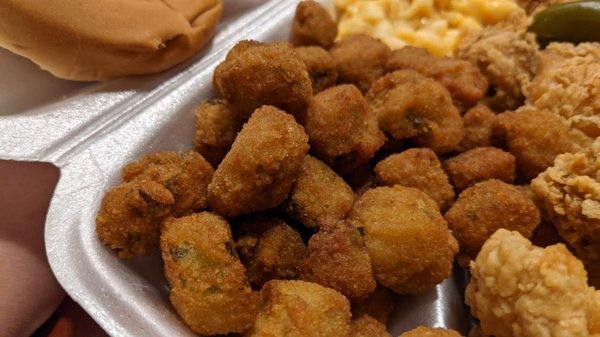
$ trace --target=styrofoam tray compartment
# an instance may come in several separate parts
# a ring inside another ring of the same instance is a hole
[[[59,80],[49,77],[25,61],[16,59],[8,62],[22,65],[23,71],[34,72],[28,76],[47,88],[42,90],[32,85],[12,91],[12,99],[0,100],[0,114],[3,106],[9,114],[0,117],[0,158],[7,159],[49,161],[61,168],[61,176],[47,217],[46,230],[46,249],[51,266],[58,280],[71,297],[76,301],[112,336],[195,336],[178,317],[168,301],[168,286],[163,274],[163,266],[159,254],[143,258],[121,260],[99,241],[95,232],[95,217],[104,193],[109,187],[118,183],[122,166],[145,153],[163,150],[186,150],[193,149],[194,109],[201,100],[212,97],[212,74],[215,67],[237,41],[244,39],[268,40],[287,40],[297,0],[261,0],[238,1],[225,1],[224,18],[210,46],[196,58],[164,74],[122,79],[104,83],[84,84]],[[470,327],[470,319],[462,298],[465,282],[464,274],[457,268],[454,275],[424,295],[400,297],[390,325],[390,332],[395,335],[420,325],[454,328],[466,334]],[[23,103],[16,96],[20,95],[25,99],[34,91],[37,98]],[[22,78],[23,74],[13,71],[12,77]],[[16,57],[0,54],[0,68],[4,57]],[[8,82],[0,79],[0,87]]]

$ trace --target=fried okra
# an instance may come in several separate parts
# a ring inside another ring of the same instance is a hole
[[[338,291],[350,299],[364,297],[373,291],[376,286],[370,259],[367,253],[363,239],[357,228],[352,224],[342,221],[333,221],[321,227],[320,231],[311,237],[308,244],[308,253],[302,265],[302,279],[320,284]]]
[[[392,186],[398,184],[404,186],[416,188],[424,192],[437,203],[441,210],[445,210],[450,206],[455,197],[454,192],[446,174],[443,170],[436,154],[431,150],[427,148],[413,148],[400,153],[391,155],[378,163],[375,167],[376,178],[380,185]]]
[[[295,122],[293,117],[272,106],[264,106],[255,112],[244,126],[233,144],[231,149],[218,167],[208,188],[208,199],[211,209],[224,216],[230,217],[250,213],[275,207],[284,201],[299,171],[302,161],[308,150],[308,138],[302,126]]]
[[[274,280],[267,283],[261,291],[261,310],[252,330],[247,337],[268,337],[284,335],[290,337],[341,337],[348,336],[350,329],[350,320],[351,316],[349,302],[343,295],[336,291],[311,282],[299,281]]]
[[[205,212],[180,218],[171,218],[164,222],[160,242],[162,257],[165,264],[165,274],[170,286],[170,300],[176,310],[188,326],[196,333],[207,335],[243,332],[250,328],[258,312],[258,294],[252,291],[245,275],[245,269],[236,254],[230,228],[226,220],[210,212]]]
[[[318,227],[325,219],[342,220],[346,218],[354,202],[355,198],[354,192],[346,182],[325,164],[321,161],[307,154],[302,163],[298,176],[291,189],[288,199],[284,205],[285,212],[301,223],[308,227]]]
[[[273,105],[300,118],[304,112],[312,93],[312,85],[307,71],[303,61],[289,44],[281,43],[265,43],[242,41],[230,51],[225,61],[216,67],[213,78],[214,87],[219,97],[228,100],[242,119],[247,119],[254,110],[264,105]]]
[[[395,306],[395,301],[394,294],[387,288],[378,284],[374,291],[370,293],[367,297],[353,300],[352,307],[353,316],[359,316],[365,314],[376,319],[383,324],[387,325],[391,314]]]
[[[458,246],[438,208],[437,204],[423,192],[414,188],[397,185],[391,187],[378,187],[365,192],[354,205],[349,219],[364,231],[364,239],[377,281],[398,293],[420,293],[433,287],[451,274],[454,257],[458,250]]]
[[[237,237],[236,248],[242,262],[247,269],[246,273],[251,285],[260,289],[267,281],[274,279],[297,279],[300,274],[301,264],[306,255],[306,247],[299,232],[280,219],[272,216],[264,215],[257,215],[238,220],[234,224],[235,232]]]
[[[329,48],[332,44],[337,34],[337,25],[325,8],[315,1],[309,0],[300,2],[297,7],[292,27],[292,42],[296,45],[318,45],[325,48]]]
[[[373,318],[367,315],[362,315],[351,320],[351,331],[349,337],[390,337],[392,336],[388,333],[385,325]]]
[[[479,147],[470,150],[448,159],[444,163],[444,168],[449,177],[452,184],[457,191],[461,191],[466,188],[476,183],[490,179],[495,179],[503,181],[507,183],[513,183],[515,176],[515,157],[509,153],[494,147]]]
[[[303,61],[307,69],[307,71],[311,80],[312,84],[313,93],[316,94],[327,88],[335,85],[337,80],[338,74],[335,61],[331,56],[327,50],[316,46],[309,46],[307,47],[299,47],[295,49],[297,53]]]
[[[456,151],[463,152],[478,147],[492,146],[494,144],[493,131],[496,115],[486,106],[482,104],[478,104],[466,112],[462,117],[464,129],[464,136]]]
[[[243,120],[239,117],[226,101],[222,100],[206,101],[201,103],[196,112],[196,121],[195,144],[196,149],[215,169],[228,152],[243,124]]]
[[[459,333],[453,330],[440,328],[432,328],[420,326],[414,329],[404,333],[398,337],[463,337]]]
[[[331,55],[337,63],[340,83],[350,83],[356,85],[363,93],[367,91],[375,81],[385,73],[385,65],[390,52],[389,47],[382,42],[366,34],[359,34],[346,37],[336,42],[330,50]]]
[[[370,109],[366,101],[358,89],[352,85],[339,85],[320,92],[311,99],[307,113],[305,126],[310,139],[311,151],[331,167],[343,173],[351,172],[371,158],[379,148],[384,144],[385,138],[383,134],[379,129],[376,118]]]
[[[500,228],[518,231],[527,238],[531,237],[533,230],[540,224],[540,213],[535,204],[514,186],[495,179],[491,179],[477,184],[464,190],[450,209],[445,213],[445,218],[459,243],[461,252],[459,262],[464,265],[476,257],[485,241]]]

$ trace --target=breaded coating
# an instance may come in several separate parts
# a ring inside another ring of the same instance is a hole
[[[393,292],[387,288],[378,284],[374,291],[369,294],[366,298],[352,300],[352,308],[353,316],[359,316],[364,314],[374,318],[386,326],[391,314],[395,306],[395,298]]]
[[[436,152],[441,153],[448,152],[456,148],[461,141],[464,134],[462,120],[458,110],[454,105],[447,89],[437,81],[422,75],[412,70],[400,70],[386,75],[375,82],[365,97],[377,116],[381,129],[395,139],[399,140],[409,138],[413,138],[418,145],[430,148]]]
[[[368,315],[360,315],[359,317],[355,318],[351,321],[351,331],[349,337],[392,337],[387,331],[386,326],[372,317]]]
[[[458,250],[458,244],[440,213],[437,204],[423,192],[414,188],[396,185],[392,187],[378,187],[365,192],[358,200],[351,211],[350,220],[364,231],[364,238],[368,253],[371,259],[377,281],[398,293],[419,293],[430,289],[441,282],[451,274],[453,259]]]
[[[228,53],[226,60],[217,66],[214,72],[213,79],[214,88],[220,98],[228,100],[241,118],[246,119],[252,114],[254,110],[264,105],[273,105],[301,119],[312,93],[311,81],[303,61],[290,45],[285,43],[261,43],[253,41],[242,41]]]
[[[325,164],[321,161],[309,155],[307,155],[303,160],[299,173],[296,180],[292,186],[288,199],[284,205],[286,213],[307,227],[317,227],[327,219],[334,220],[342,220],[346,218],[355,200],[355,196],[351,187],[339,176]]]
[[[400,153],[391,155],[378,163],[375,167],[376,178],[379,184],[388,186],[392,186],[398,184],[404,186],[417,188],[424,192],[437,203],[441,210],[445,210],[451,205],[454,200],[455,195],[446,175],[436,154],[431,150],[427,148],[412,148]]]
[[[210,207],[221,215],[229,217],[250,213],[275,207],[285,200],[292,185],[298,174],[302,161],[308,150],[308,138],[302,126],[295,122],[293,117],[272,106],[263,106],[254,113],[238,135],[229,152],[218,167],[208,188],[208,199]]]
[[[578,260],[561,244],[543,248],[535,247],[518,233],[500,229],[484,245],[476,260],[471,263],[471,281],[466,290],[466,302],[471,308],[471,313],[480,321],[483,334],[498,337],[531,337],[548,336],[592,337],[600,335],[599,316],[599,292],[588,286],[586,274],[582,263]]]
[[[229,105],[225,100],[216,100],[214,101],[205,101],[201,103],[196,112],[195,149],[215,168],[218,166],[229,150],[234,141],[237,134],[241,129],[243,125],[243,121]]]
[[[456,106],[462,110],[466,110],[474,105],[485,96],[488,88],[488,82],[479,69],[469,62],[461,59],[446,57],[437,57],[429,53],[426,49],[412,46],[405,47],[392,51],[386,63],[386,70],[389,72],[406,69],[411,69],[436,80],[446,87],[450,93]]]
[[[294,20],[292,26],[292,35],[291,40],[294,45],[318,45],[327,49],[332,45],[337,34],[337,25],[329,13],[318,2],[310,0],[305,0],[298,3],[295,14]]]
[[[213,170],[209,163],[200,155],[195,152],[191,151],[186,153],[166,152],[159,152],[146,155],[134,162],[130,163],[123,168],[123,179],[125,182],[148,181],[155,181],[161,184],[171,192],[175,200],[172,209],[174,216],[180,216],[203,210],[207,207],[207,189],[213,175]]]
[[[306,47],[299,47],[295,49],[297,53],[303,61],[307,69],[312,84],[313,94],[317,94],[327,88],[335,85],[337,80],[338,75],[336,63],[327,50],[316,46],[310,46]]]
[[[539,69],[535,77],[525,91],[528,102],[540,109],[546,109],[566,119],[574,127],[594,138],[600,136],[600,43],[582,43],[576,46],[570,43],[550,43],[546,49],[541,52],[541,60]]]
[[[523,180],[528,181],[534,178],[552,164],[555,157],[559,154],[567,152],[576,152],[592,143],[591,139],[578,130],[570,128],[563,119],[547,111],[525,106],[513,112],[506,112],[497,116],[494,132],[496,137],[505,144],[506,149],[516,158],[517,168],[517,176]]]
[[[530,239],[533,244],[539,247],[545,247],[559,243],[563,242],[555,226],[545,218],[543,212],[540,224],[535,228],[532,235]],[[533,193],[530,188],[530,185],[515,185],[514,187],[518,189],[525,196],[535,202]]]
[[[507,183],[513,183],[515,178],[515,157],[509,153],[494,147],[479,147],[470,150],[448,159],[444,163],[444,169],[448,175],[452,184],[457,191],[460,191],[475,184],[476,183],[490,179],[495,179],[503,181]]]
[[[302,279],[307,281],[314,282],[338,291],[350,299],[365,297],[375,289],[376,285],[370,258],[366,250],[362,235],[353,224],[342,221],[332,221],[323,226],[319,231],[311,237],[308,243],[308,254],[302,265]]]
[[[158,247],[160,232],[160,225],[165,218],[171,214],[175,199],[172,193],[161,184],[154,181],[144,181],[140,182],[123,183],[108,190],[104,196],[96,218],[96,232],[101,241],[115,251],[120,258],[148,255],[154,252]]]
[[[351,315],[349,301],[337,291],[310,282],[274,280],[267,283],[261,291],[261,311],[248,337],[277,337],[281,336],[292,337],[343,337],[348,336],[350,329],[350,321]]]
[[[440,328],[432,328],[420,326],[414,329],[404,333],[398,337],[463,337],[459,333],[453,330]]]
[[[527,14],[535,15],[535,14],[551,5],[566,3],[576,1],[574,0],[517,0],[517,3],[526,10]]]
[[[464,129],[464,136],[461,142],[457,148],[457,151],[462,152],[477,147],[482,147],[494,145],[493,131],[496,115],[486,106],[482,104],[478,104],[466,112],[462,117]]]
[[[385,141],[385,136],[378,127],[376,117],[370,109],[366,101],[358,89],[352,85],[339,85],[325,90],[314,96],[310,101],[305,126],[310,139],[311,151],[331,167],[343,173],[352,171],[372,157]]]
[[[514,186],[495,179],[492,179],[475,184],[461,192],[457,200],[444,216],[460,246],[461,257],[459,261],[463,265],[478,254],[485,241],[499,228],[518,231],[527,238],[531,237],[533,230],[540,224],[540,213],[535,204]]]
[[[180,218],[171,218],[164,222],[160,242],[162,257],[165,264],[165,274],[170,286],[170,300],[179,315],[194,332],[207,335],[243,332],[250,328],[258,313],[258,294],[252,291],[245,275],[245,269],[236,254],[230,228],[226,220],[210,212],[204,212]]]
[[[251,285],[260,289],[265,283],[273,279],[297,279],[300,274],[301,264],[307,253],[306,246],[299,232],[280,219],[272,216],[264,215],[256,215],[237,220],[234,224],[234,230],[237,238],[236,247],[242,262],[247,269],[246,273]]]
[[[336,42],[330,50],[331,55],[337,63],[340,83],[350,83],[356,85],[363,93],[367,91],[375,81],[385,73],[385,65],[391,49],[385,44],[377,39],[365,34],[359,34],[346,37]]]

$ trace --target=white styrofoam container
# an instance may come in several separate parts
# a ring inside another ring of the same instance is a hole
[[[195,336],[176,315],[168,300],[168,286],[163,275],[163,266],[159,254],[143,258],[120,260],[98,240],[95,231],[95,216],[104,193],[110,186],[119,182],[121,166],[145,153],[163,150],[185,150],[193,148],[194,109],[200,101],[212,97],[212,71],[237,41],[244,39],[254,39],[263,41],[287,39],[297,0],[225,0],[224,18],[211,44],[200,55],[164,74],[121,79],[102,83],[80,83],[57,79],[39,69],[29,61],[0,49],[0,158],[50,162],[60,168],[61,176],[47,217],[45,237],[48,258],[57,279],[71,297],[76,301],[112,336]],[[422,295],[400,297],[389,326],[391,334],[395,335],[420,325],[454,328],[466,335],[471,324],[462,296],[465,284],[464,273],[457,268],[455,274],[437,287]]]

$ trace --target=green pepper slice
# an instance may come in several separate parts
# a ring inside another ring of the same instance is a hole
[[[535,15],[533,23],[528,30],[536,34],[539,43],[544,46],[551,42],[556,41],[570,42],[575,43],[600,41],[600,1],[588,1],[572,2],[551,6]]]

